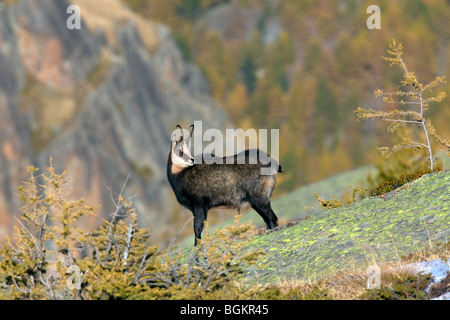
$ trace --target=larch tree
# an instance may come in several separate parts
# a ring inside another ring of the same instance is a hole
[[[442,91],[433,94],[433,89],[442,84],[446,84],[445,77],[437,77],[431,82],[425,85],[418,80],[414,72],[409,71],[407,66],[402,57],[403,53],[403,49],[402,44],[393,40],[389,45],[388,56],[382,58],[390,62],[391,66],[396,65],[400,66],[404,78],[394,92],[386,92],[379,90],[375,91],[375,96],[383,98],[383,102],[387,104],[394,104],[402,106],[410,106],[410,110],[403,110],[395,109],[388,111],[376,111],[371,109],[367,110],[359,107],[355,110],[358,120],[367,119],[380,119],[389,123],[388,132],[394,132],[399,128],[406,125],[412,125],[420,128],[423,133],[423,141],[415,141],[411,138],[407,137],[402,138],[403,143],[390,147],[382,147],[378,149],[383,153],[388,155],[399,150],[412,148],[418,150],[425,148],[427,151],[430,171],[434,171],[434,164],[437,158],[433,153],[431,138],[432,137],[450,153],[450,142],[439,136],[429,120],[425,117],[425,113],[432,102],[442,102],[446,97],[446,93]]]

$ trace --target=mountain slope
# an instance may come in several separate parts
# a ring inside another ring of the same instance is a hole
[[[403,187],[388,194],[383,198],[370,198],[339,208],[314,215],[293,226],[253,238],[247,249],[261,248],[267,252],[258,264],[245,272],[250,282],[271,283],[286,279],[304,279],[321,278],[332,275],[340,271],[356,269],[363,270],[370,265],[396,261],[403,255],[418,251],[440,242],[447,243],[450,236],[450,171],[441,172],[427,175]]]

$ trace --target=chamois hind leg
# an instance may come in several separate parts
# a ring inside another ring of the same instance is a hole
[[[194,220],[194,227],[195,241],[194,246],[197,246],[198,240],[201,239],[201,234],[204,226],[204,222],[206,219],[208,209],[204,208],[199,207],[201,208],[196,208],[193,210]]]
[[[277,217],[273,211],[270,204],[270,201],[264,202],[257,201],[251,200],[250,203],[252,207],[263,219],[266,224],[266,229],[271,229],[277,226],[278,226],[278,219]]]

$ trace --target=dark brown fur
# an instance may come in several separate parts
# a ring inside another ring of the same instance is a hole
[[[194,216],[195,246],[197,243],[197,239],[201,239],[201,234],[208,210],[214,207],[223,206],[231,208],[239,208],[247,202],[265,221],[268,230],[278,225],[278,219],[271,207],[270,200],[276,181],[276,173],[281,172],[281,168],[277,163],[272,175],[261,175],[261,168],[270,167],[271,163],[263,164],[261,159],[275,161],[261,150],[247,150],[231,157],[234,158],[233,164],[226,164],[227,158],[215,158],[222,160],[223,164],[214,163],[208,164],[203,161],[195,161],[194,165],[187,167],[176,173],[172,173],[172,165],[171,152],[169,156],[167,170],[168,179],[180,204],[191,210]],[[238,164],[237,158],[245,160],[245,164]],[[257,161],[252,157],[257,156]]]

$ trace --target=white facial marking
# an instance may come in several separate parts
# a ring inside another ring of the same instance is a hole
[[[191,154],[190,151],[190,146],[183,141],[176,143],[172,148],[171,156],[172,164],[172,173],[177,173],[181,171],[185,168],[193,165],[194,163],[194,159]]]

